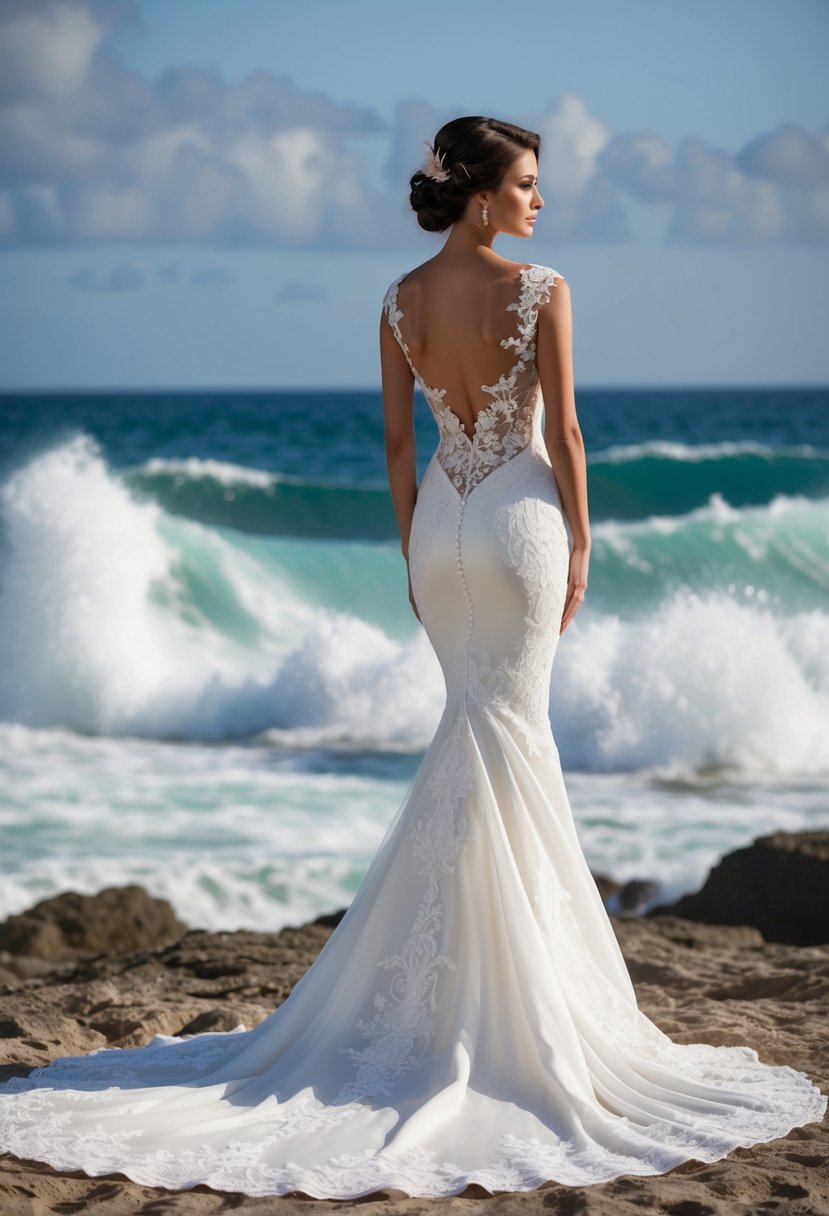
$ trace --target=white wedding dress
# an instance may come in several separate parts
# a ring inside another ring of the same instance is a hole
[[[147,1046],[63,1058],[0,1087],[0,1150],[96,1176],[118,1172],[140,1183],[180,1190],[200,1185],[257,1196],[299,1190],[315,1197],[346,1198],[390,1188],[414,1196],[454,1195],[473,1182],[494,1191],[529,1190],[550,1179],[576,1185],[667,1171],[690,1158],[708,1162],[821,1118],[827,1100],[802,1072],[763,1064],[752,1048],[675,1044],[640,1011],[623,957],[577,839],[548,715],[549,682],[564,602],[571,540],[543,439],[535,345],[537,309],[554,287],[557,271],[537,263],[518,270],[515,336],[500,344],[516,351],[511,372],[481,390],[491,397],[469,437],[440,390],[423,383],[400,332],[396,279],[384,297],[385,314],[438,423],[440,441],[419,486],[410,539],[410,577],[421,620],[445,673],[447,700],[437,731],[352,903],[318,957],[282,1005],[256,1028],[183,1037],[157,1035]]]

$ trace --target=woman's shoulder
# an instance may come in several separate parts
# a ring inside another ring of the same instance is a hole
[[[397,318],[392,318],[393,307],[396,306],[397,293],[397,289],[402,279],[406,277],[407,272],[403,272],[392,280],[386,288],[383,295],[381,318],[384,313],[392,320]]]
[[[546,298],[546,291],[554,285],[567,287],[567,281],[561,272],[549,265],[543,263],[529,262],[511,262],[504,260],[503,267],[512,282],[521,282],[524,290],[524,297],[538,297],[536,303]]]
[[[388,284],[383,297],[383,310],[390,316],[394,308],[398,316],[402,315],[397,304],[398,296],[398,289],[405,279],[406,286],[404,295],[410,300],[412,291],[417,292],[419,283],[429,276],[429,263],[435,259],[431,259],[400,273]]]
[[[513,277],[517,277],[521,273],[526,274],[530,273],[545,274],[563,278],[560,272],[548,265],[531,262],[514,262],[504,259],[499,264],[500,269]],[[439,273],[439,267],[435,258],[431,258],[398,274],[390,283],[390,287],[400,283],[405,279],[410,279],[414,283],[421,279],[427,278],[433,273]]]
[[[564,316],[570,310],[570,284],[563,274],[553,267],[545,264],[533,264],[525,277],[528,287],[525,297],[537,312],[555,320]]]
[[[541,263],[530,263],[526,268],[522,268],[529,277],[538,280],[542,280],[550,282],[567,282],[563,274],[556,269],[549,265]]]
[[[520,278],[532,284],[538,284],[546,286],[557,285],[567,286],[567,280],[557,269],[542,263],[512,262],[505,259],[501,265],[502,269],[512,281],[516,281]],[[435,259],[431,258],[398,274],[388,285],[384,294],[384,308],[388,309],[397,296],[397,291],[405,279],[407,282],[407,291],[410,287],[416,291],[418,283],[429,280],[431,274],[437,269],[433,266]]]
[[[423,275],[423,273],[434,259],[428,259],[428,260],[415,266],[401,272],[390,282],[386,291],[387,295],[405,279],[415,284]]]
[[[385,290],[383,299],[384,307],[388,306],[390,302],[396,294],[396,290],[403,280],[407,278],[420,268],[416,268],[404,271],[397,275],[388,285]]]

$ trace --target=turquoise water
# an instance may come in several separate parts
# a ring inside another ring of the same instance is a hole
[[[0,851],[3,867],[0,916],[47,893],[135,880],[168,897],[191,925],[277,927],[341,905],[353,894],[437,723],[443,701],[440,668],[410,608],[384,471],[381,401],[375,392],[23,394],[0,398]],[[620,877],[657,877],[670,892],[692,887],[721,852],[768,828],[826,824],[829,763],[829,393],[826,389],[582,392],[577,401],[587,448],[593,535],[589,600],[561,641],[552,678],[551,719],[590,864]],[[437,441],[434,423],[417,395],[418,463],[421,473]]]

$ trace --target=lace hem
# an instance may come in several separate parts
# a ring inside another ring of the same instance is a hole
[[[48,1091],[31,1087],[46,1082],[52,1070],[65,1076],[67,1071],[48,1066],[0,1087],[0,1146],[21,1158],[42,1161],[59,1170],[82,1170],[93,1178],[118,1172],[143,1185],[182,1191],[203,1184],[217,1190],[260,1196],[300,1191],[316,1198],[354,1199],[381,1190],[397,1190],[413,1197],[443,1197],[458,1194],[474,1182],[492,1192],[516,1192],[534,1189],[547,1181],[582,1187],[622,1176],[663,1174],[686,1160],[716,1161],[733,1151],[784,1136],[795,1127],[822,1119],[828,1102],[807,1077],[791,1068],[762,1065],[753,1049],[673,1045],[692,1064],[709,1068],[720,1081],[749,1087],[756,1100],[752,1108],[723,1105],[723,1112],[703,1118],[677,1116],[644,1124],[608,1114],[598,1115],[592,1133],[612,1142],[612,1148],[593,1140],[579,1146],[553,1137],[548,1141],[501,1134],[497,1160],[485,1167],[459,1164],[421,1146],[402,1151],[381,1148],[336,1155],[317,1165],[305,1167],[292,1160],[276,1165],[266,1157],[285,1137],[284,1133],[251,1139],[234,1139],[193,1149],[165,1149],[142,1154],[136,1142],[141,1130],[108,1131],[102,1122],[74,1132],[66,1126],[74,1112],[48,1112]],[[164,1036],[163,1051],[173,1042],[199,1047],[200,1035],[186,1041]],[[76,1103],[101,1095],[100,1091],[73,1092]],[[81,1081],[85,1056],[73,1070]],[[111,1057],[120,1049],[105,1049],[101,1054]]]

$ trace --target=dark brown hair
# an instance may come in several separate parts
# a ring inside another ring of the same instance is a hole
[[[436,181],[419,169],[410,177],[410,202],[421,228],[433,232],[443,232],[461,217],[470,197],[478,191],[497,189],[515,158],[524,150],[533,151],[538,159],[541,142],[539,134],[507,122],[483,116],[467,116],[452,120],[440,128],[433,141],[434,150],[450,177],[444,181]]]

